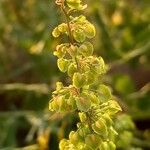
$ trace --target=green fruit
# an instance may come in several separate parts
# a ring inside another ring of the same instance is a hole
[[[96,31],[94,25],[92,25],[92,24],[88,22],[88,23],[85,24],[84,28],[85,34],[88,38],[92,38],[96,35]]]
[[[102,116],[105,121],[107,126],[111,126],[113,122],[109,115],[107,114],[105,114]]]
[[[79,117],[81,122],[86,122],[87,121],[87,117],[85,113],[81,112],[79,112]]]
[[[78,47],[73,45],[72,45],[67,49],[69,50],[67,50],[69,54],[70,54],[72,58],[76,58],[74,57],[76,56],[78,51]]]
[[[67,32],[68,28],[66,23],[63,23],[58,26],[58,30],[63,33]]]
[[[76,102],[78,110],[85,112],[87,112],[91,107],[91,103],[90,99],[86,99],[85,97],[78,97],[80,98],[76,99]]]
[[[85,39],[85,34],[82,29],[78,28],[80,29],[75,29],[73,32],[73,36],[76,41],[79,42],[83,42]]]
[[[73,8],[71,9],[76,9],[80,6],[81,0],[66,0],[67,2],[68,7]]]
[[[76,71],[77,73],[77,65],[75,63],[71,63],[68,68],[68,74],[71,78],[73,76]]]
[[[101,137],[95,134],[89,134],[85,139],[85,144],[86,144],[91,148],[95,150],[98,148],[101,143],[102,139],[100,138]]]
[[[88,85],[93,84],[96,80],[96,74],[92,73],[94,72],[89,71],[85,73],[86,79],[86,84]]]
[[[62,89],[64,87],[62,82],[57,82],[56,85],[56,91],[58,91]]]
[[[72,144],[77,144],[78,142],[78,135],[75,131],[71,131],[69,135],[69,140],[70,140]]]
[[[108,86],[107,86],[103,84],[101,84],[100,86],[99,84],[98,93],[99,95],[101,100],[104,102],[109,100],[111,97],[111,92]]]
[[[68,68],[70,62],[66,59],[61,58],[57,60],[57,64],[59,69],[61,70],[59,71],[65,72],[69,69]]]
[[[116,114],[118,111],[122,111],[122,110],[119,104],[114,100],[110,100],[109,102],[108,100],[109,110],[109,114],[112,115]]]
[[[92,128],[94,131],[96,133],[103,136],[107,136],[108,133],[107,128],[107,127],[104,120],[102,119],[100,119],[97,121],[93,124],[92,123]]]
[[[67,2],[68,7],[70,7],[72,9],[82,10],[86,8],[88,6],[86,5],[81,5],[81,0],[66,0]]]
[[[56,52],[55,50],[53,54],[59,58],[61,58],[65,56],[66,52],[65,48],[66,50],[66,46],[64,44],[60,44],[62,45],[58,45],[56,48]]]
[[[91,93],[93,92],[89,93],[89,97],[92,103],[97,104],[101,103],[100,102],[99,98],[93,93]]]
[[[111,141],[108,142],[109,148],[111,150],[116,150],[116,145]]]
[[[106,69],[104,61],[102,58],[103,57],[98,57],[100,58],[95,58],[97,59],[93,60],[93,64],[94,68],[93,69],[96,73],[100,75],[100,74],[104,74],[106,71]]]
[[[55,110],[56,111],[60,110],[59,109],[59,105],[57,101],[55,100],[53,100],[53,101],[49,103],[49,109],[53,111]]]
[[[57,27],[53,30],[52,34],[55,38],[60,36],[60,30],[59,32],[58,27]]]
[[[109,147],[108,143],[106,142],[102,142],[102,144],[100,146],[100,150],[110,150]]]
[[[74,73],[73,78],[73,85],[78,88],[80,88],[84,86],[86,82],[86,80],[85,75],[82,74],[77,72],[78,73]]]
[[[89,42],[84,42],[79,48],[79,52],[84,56],[86,57],[92,55],[93,53],[93,45]]]

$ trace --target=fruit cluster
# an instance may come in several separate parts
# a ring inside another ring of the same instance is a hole
[[[113,96],[112,96],[110,88],[102,83],[102,78],[105,73],[108,70],[102,57],[97,57],[93,55],[93,46],[89,40],[94,37],[96,33],[94,25],[87,20],[85,16],[81,15],[78,17],[73,17],[71,14],[75,11],[80,11],[86,8],[88,5],[82,5],[81,0],[57,0],[56,4],[60,6],[66,18],[66,22],[59,25],[53,30],[52,34],[54,37],[58,37],[64,34],[68,36],[70,42],[66,43],[63,43],[57,46],[55,52],[54,50],[54,55],[58,57],[57,63],[58,67],[62,72],[66,72],[70,78],[72,82],[70,86],[65,86],[60,82],[56,82],[56,89],[53,93],[49,104],[49,108],[51,111],[62,112],[71,112],[76,111],[79,115],[80,121],[77,125],[77,131],[71,131],[69,135],[69,139],[62,139],[59,146],[60,150],[115,150],[116,148],[114,143],[115,137],[117,133],[113,127],[113,118],[118,111],[121,111],[119,104],[115,101]]]

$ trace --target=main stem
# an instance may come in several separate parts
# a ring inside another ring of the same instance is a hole
[[[67,23],[69,35],[69,39],[71,44],[73,45],[74,43],[72,34],[69,20],[69,17],[65,9],[64,4],[63,5],[62,3],[61,8],[65,16]]]
[[[65,9],[64,3],[63,5],[62,3],[61,8],[65,16],[68,28],[69,36],[69,38],[70,44],[74,45],[74,42],[72,33],[70,24],[69,19],[69,17]],[[74,58],[77,65],[77,69],[80,70],[79,64],[77,58],[76,57]]]

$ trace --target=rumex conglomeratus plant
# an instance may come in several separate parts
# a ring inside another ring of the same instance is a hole
[[[73,15],[74,12],[79,12],[85,9],[88,5],[83,5],[81,0],[56,0],[56,4],[59,6],[63,13],[66,18],[66,22],[60,24],[53,30],[52,35],[56,38],[64,34],[68,37],[69,41],[56,46],[56,50],[54,51],[54,55],[58,57],[57,63],[58,67],[61,72],[67,73],[71,80],[71,85],[65,87],[62,82],[56,82],[56,90],[52,94],[52,98],[50,101],[49,106],[49,110],[61,113],[72,112],[78,112],[79,117],[80,121],[77,125],[77,131],[71,131],[69,135],[69,139],[62,139],[59,144],[60,150],[116,150],[115,137],[117,133],[113,127],[113,118],[119,110],[121,111],[119,104],[115,101],[108,86],[104,85],[102,82],[102,78],[106,72],[107,68],[102,57],[97,57],[93,55],[94,48],[90,40],[94,37],[96,33],[94,25],[88,21],[84,15],[76,16]]]

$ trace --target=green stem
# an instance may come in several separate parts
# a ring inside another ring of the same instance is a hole
[[[71,31],[71,27],[69,21],[69,17],[65,9],[64,4],[62,4],[61,8],[66,18],[68,28],[69,36],[70,43],[73,45],[74,43],[72,33]]]
[[[64,4],[63,5],[62,3],[61,8],[65,16],[68,28],[69,36],[69,38],[70,44],[74,45],[73,35],[72,35],[70,23],[69,21],[69,17],[65,9]],[[79,64],[76,57],[75,56],[75,61],[77,65],[77,69],[80,70]]]

